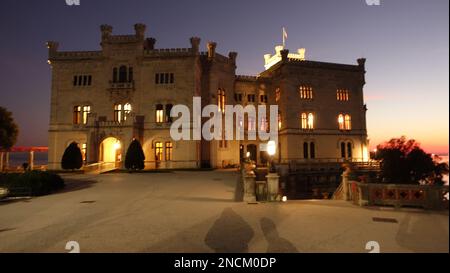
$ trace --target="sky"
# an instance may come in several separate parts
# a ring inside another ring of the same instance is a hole
[[[288,35],[286,47],[292,50],[302,47],[306,48],[306,58],[310,60],[355,64],[357,58],[366,57],[366,84],[364,88],[365,101],[368,107],[367,118],[368,133],[372,147],[393,137],[407,136],[420,142],[428,153],[448,153],[449,133],[449,0],[380,0],[380,6],[368,6],[365,0],[279,0],[275,1],[255,0],[207,0],[167,0],[161,1],[145,0],[80,0],[80,6],[67,6],[65,0],[2,0],[0,11],[0,105],[12,111],[21,131],[17,145],[46,146],[49,119],[51,71],[47,61],[46,41],[53,40],[60,42],[60,50],[99,50],[100,24],[109,24],[114,27],[113,34],[134,34],[133,24],[140,22],[147,25],[147,36],[157,38],[156,48],[190,47],[189,38],[196,35],[202,39],[202,47],[206,48],[206,41],[217,41],[217,51],[226,54],[230,51],[238,51],[237,74],[256,75],[264,69],[263,54],[272,53],[274,46],[282,41],[282,27],[286,28]]]

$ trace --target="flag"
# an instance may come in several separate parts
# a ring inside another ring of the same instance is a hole
[[[282,29],[283,34],[282,32],[283,40],[283,46],[285,46],[286,40],[288,36],[286,31],[284,27]]]

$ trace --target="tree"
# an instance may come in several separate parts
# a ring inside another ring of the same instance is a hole
[[[73,170],[82,168],[83,162],[81,150],[76,142],[72,142],[65,150],[62,159],[61,163],[61,167],[66,170],[69,169]]]
[[[377,146],[376,159],[381,160],[381,177],[384,182],[390,183],[413,184],[419,183],[438,184],[442,182],[443,174],[448,173],[448,163],[438,163],[431,155],[426,153],[414,139],[407,140],[403,135],[401,138],[394,138],[389,141]]]
[[[0,106],[0,150],[8,150],[12,147],[13,147],[17,140],[18,132],[18,127],[14,121],[12,117],[12,113],[8,111],[4,108]]]
[[[133,139],[133,140],[130,144],[127,150],[125,161],[125,168],[129,170],[140,170],[144,169],[144,164],[145,156],[142,147],[140,143],[137,139]]]

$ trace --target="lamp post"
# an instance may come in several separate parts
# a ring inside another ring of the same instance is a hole
[[[276,201],[279,194],[279,176],[278,176],[274,167],[273,160],[273,156],[275,155],[277,146],[275,141],[269,141],[267,145],[267,151],[270,157],[270,163],[269,172],[267,176],[266,175],[267,181],[267,193],[268,201]]]
[[[273,162],[273,158],[276,153],[276,142],[272,140],[268,142],[267,147],[267,152],[270,158],[269,161],[269,173],[274,173],[275,171],[274,165]]]

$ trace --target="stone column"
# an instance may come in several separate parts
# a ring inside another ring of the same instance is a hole
[[[243,201],[246,202],[256,202],[256,193],[255,189],[256,181],[256,175],[253,173],[247,173],[243,175],[244,190],[244,194]]]
[[[31,150],[29,154],[29,169],[32,170],[34,169],[34,151]]]
[[[348,201],[350,200],[350,197],[348,189],[349,181],[350,170],[349,166],[344,166],[345,170],[342,174],[341,176],[342,178],[342,192],[343,200]]]
[[[276,173],[270,173],[266,176],[267,180],[267,187],[268,201],[276,201],[276,199],[279,194],[279,175]]]

